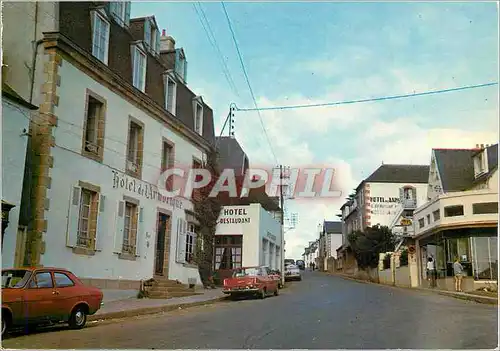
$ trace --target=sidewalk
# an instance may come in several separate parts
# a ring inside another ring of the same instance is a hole
[[[352,280],[363,283],[370,284],[378,284],[378,285],[396,288],[412,290],[417,290],[430,292],[442,295],[460,299],[465,300],[486,304],[498,305],[498,297],[493,297],[470,293],[468,292],[459,292],[419,287],[416,288],[404,287],[376,283],[365,280],[355,278],[351,276],[343,274],[333,273],[327,273],[328,275],[337,276],[346,279]]]
[[[142,299],[132,298],[128,298],[119,300],[105,301],[100,310],[94,315],[88,316],[88,321],[106,320],[111,319],[120,318],[171,311],[181,308],[186,308],[200,305],[209,304],[226,299],[221,289],[210,289],[204,290],[202,294],[177,298],[163,299],[150,299],[146,298]]]

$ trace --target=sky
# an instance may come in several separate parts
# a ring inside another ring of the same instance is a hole
[[[225,2],[226,7],[258,107],[269,107],[330,102],[415,93],[498,81],[498,11],[496,3],[433,3],[411,2],[407,3],[245,2]],[[340,198],[319,201],[294,199],[287,201],[287,212],[299,214],[296,228],[285,231],[286,257],[299,258],[308,242],[318,238],[318,225],[325,220],[337,221],[340,206],[356,186],[382,164],[429,164],[432,148],[471,148],[478,144],[498,143],[499,93],[497,86],[396,100],[292,110],[262,111],[261,117],[272,147],[268,143],[256,111],[235,111],[235,136],[249,157],[251,166],[281,164],[295,168],[317,165],[336,168],[336,183],[343,193]],[[155,16],[159,26],[175,39],[177,47],[183,47],[188,61],[187,85],[214,110],[215,129],[218,136],[232,102],[241,108],[253,108],[254,104],[245,78],[222,6],[220,2],[132,2],[132,17]],[[217,46],[211,45],[201,21],[206,19],[205,28],[213,31]],[[231,78],[225,76],[222,61],[226,63]]]

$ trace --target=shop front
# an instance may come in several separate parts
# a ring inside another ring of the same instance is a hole
[[[428,287],[426,267],[427,262],[430,257],[434,260],[437,273],[437,289],[454,290],[454,279],[453,264],[457,256],[464,268],[466,276],[463,282],[463,290],[468,291],[475,290],[490,285],[496,285],[498,273],[498,248],[497,227],[485,227],[481,228],[467,228],[443,230],[425,238],[418,240],[418,244],[420,253],[420,270],[421,286]]]
[[[216,232],[214,251],[214,269],[218,274],[220,280],[231,274],[231,270],[236,268],[261,265],[266,265],[273,269],[279,269],[282,256],[281,231],[281,226],[277,219],[257,203],[241,206],[224,206],[219,217]]]

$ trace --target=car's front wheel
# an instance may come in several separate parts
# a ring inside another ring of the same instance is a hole
[[[2,338],[6,335],[7,329],[9,325],[9,321],[8,316],[4,313],[2,313],[1,326],[1,336]]]
[[[85,326],[87,318],[87,314],[86,309],[84,306],[77,306],[73,311],[71,315],[69,320],[69,324],[72,329],[81,329]]]

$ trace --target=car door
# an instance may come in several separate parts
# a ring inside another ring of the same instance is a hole
[[[30,321],[45,321],[50,319],[50,317],[54,315],[55,309],[55,296],[53,279],[50,271],[45,271],[36,271],[32,276],[26,288],[25,293],[26,319]]]
[[[267,273],[267,268],[261,268],[259,274],[260,272],[260,277],[262,280],[265,286],[267,291],[274,291],[274,289],[271,282],[271,278]]]
[[[56,312],[56,317],[62,320],[68,318],[70,314],[72,309],[76,304],[80,298],[81,293],[79,288],[75,284],[75,282],[71,279],[69,275],[64,272],[60,271],[53,271],[54,285],[55,285],[54,292],[54,297]]]

